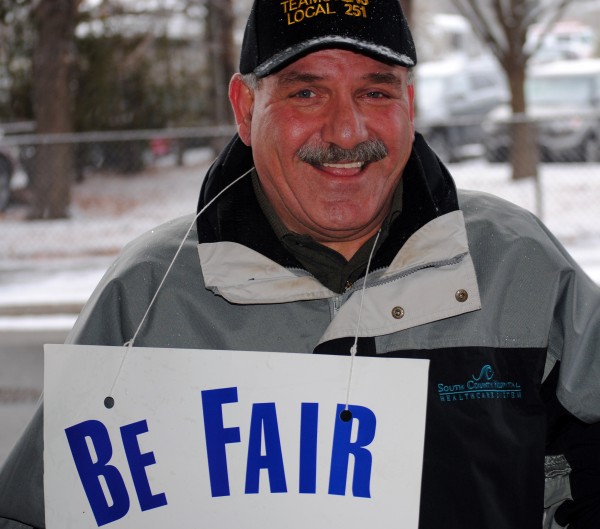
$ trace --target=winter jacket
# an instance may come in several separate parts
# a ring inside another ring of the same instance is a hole
[[[420,519],[420,529],[529,529],[537,527],[588,529],[600,527],[600,291],[534,215],[491,195],[457,190],[448,172],[417,134],[411,158],[403,174],[403,208],[374,257],[368,275],[341,294],[326,289],[282,247],[256,201],[249,176],[241,179],[219,197],[218,192],[252,167],[252,152],[235,137],[212,167],[202,187],[199,209],[210,203],[187,238],[136,340],[136,346],[277,351],[348,355],[355,336],[363,284],[366,280],[357,355],[428,359],[430,363]],[[131,243],[108,271],[81,314],[68,339],[70,343],[120,345],[131,339],[193,218],[189,216],[166,223]],[[0,474],[0,516],[36,527],[43,527],[41,407]]]

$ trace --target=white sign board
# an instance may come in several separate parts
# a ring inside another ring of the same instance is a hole
[[[355,357],[349,401],[350,420],[339,418],[346,402],[350,357],[277,353],[57,345],[45,346],[44,479],[47,529],[111,527],[145,529],[172,527],[323,529],[365,527],[416,529],[418,525],[428,370],[428,361]],[[109,391],[115,402],[112,408],[104,406]]]

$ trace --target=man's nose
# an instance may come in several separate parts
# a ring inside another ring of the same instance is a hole
[[[335,144],[342,148],[349,149],[354,147],[359,143],[368,140],[368,133],[366,123],[366,118],[356,102],[352,97],[337,97],[329,105],[322,130],[322,140],[328,143]]]

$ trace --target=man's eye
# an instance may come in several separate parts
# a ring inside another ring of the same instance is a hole
[[[311,90],[307,89],[304,89],[299,91],[294,94],[294,97],[301,98],[310,98],[315,97],[315,93]]]
[[[371,91],[366,94],[368,98],[381,99],[386,97],[386,96],[383,92],[379,91]]]

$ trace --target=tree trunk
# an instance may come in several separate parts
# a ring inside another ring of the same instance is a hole
[[[535,123],[531,122],[526,112],[525,87],[526,63],[521,60],[514,60],[507,66],[511,96],[512,120],[510,130],[511,143],[510,156],[512,168],[512,179],[517,180],[530,177],[537,177],[539,155],[536,137],[536,130]]]
[[[37,133],[42,134],[67,133],[72,131],[71,106],[70,71],[74,56],[74,34],[79,0],[39,0],[34,8],[33,17],[37,35],[33,55],[33,104]],[[71,199],[71,187],[74,177],[73,149],[71,144],[51,144],[37,145],[31,173],[31,188],[33,196],[30,217],[40,219],[67,218]]]
[[[556,2],[542,2],[527,0],[451,0],[458,10],[470,23],[475,33],[496,57],[504,70],[510,86],[513,117],[510,128],[511,144],[511,160],[514,180],[526,177],[537,177],[539,156],[536,138],[536,125],[528,122],[524,89],[526,66],[529,56],[525,47],[529,26],[542,20],[554,22],[560,18],[572,0],[560,0]],[[553,25],[549,23],[547,30]]]
[[[234,20],[232,0],[208,0],[207,7],[206,41],[208,49],[211,50],[209,60],[212,85],[211,89],[212,95],[210,99],[215,103],[212,108],[212,120],[214,124],[221,125],[233,122],[233,116],[228,97],[228,90],[229,82],[236,69],[234,63],[235,49],[233,35]]]
[[[211,121],[213,125],[233,124],[234,120],[232,111],[228,96],[229,81],[236,70],[235,63],[235,51],[233,35],[234,21],[232,0],[207,0],[207,14],[205,35],[206,47],[210,52],[209,59],[210,87],[208,100],[214,102],[211,109]],[[221,151],[227,142],[227,138],[212,138],[209,144],[215,153]]]

